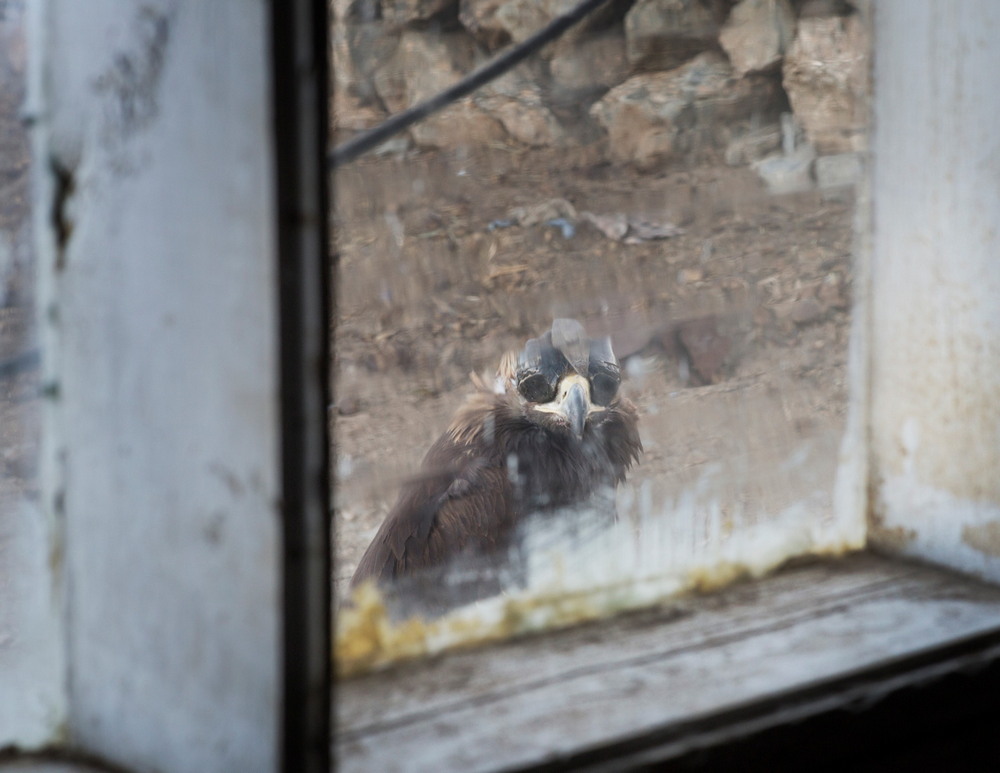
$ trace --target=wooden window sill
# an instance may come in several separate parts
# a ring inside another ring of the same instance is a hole
[[[336,722],[332,749],[341,771],[549,769],[620,769],[692,759],[773,730],[798,725],[817,744],[832,727],[807,721],[849,707],[855,716],[901,690],[974,669],[996,680],[1000,658],[1000,588],[925,566],[862,554],[787,568],[761,581],[741,583],[716,594],[686,597],[653,610],[474,651],[460,652],[344,681],[335,686]],[[769,745],[770,765],[782,746]]]

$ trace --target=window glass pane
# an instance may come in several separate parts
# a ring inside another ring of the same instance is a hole
[[[648,1],[610,4],[525,64],[336,173],[334,221],[339,257],[336,369],[336,596],[343,604],[356,568],[381,581],[392,617],[452,615],[509,620],[513,606],[530,602],[531,612],[508,631],[647,602],[688,586],[721,583],[743,571],[764,571],[789,556],[858,546],[863,532],[860,514],[834,504],[839,456],[845,429],[855,199],[865,148],[868,41],[861,17],[849,3]],[[338,141],[438,92],[506,45],[519,42],[567,5],[511,2],[335,3],[333,131]],[[480,398],[488,408],[455,416],[478,381],[489,390],[507,352],[512,353],[497,396]],[[573,425],[571,376],[579,377],[584,399],[580,431]],[[568,595],[582,604],[541,613],[535,600]],[[449,550],[433,537],[452,527],[467,547]],[[421,467],[422,457],[451,425],[455,435]],[[643,453],[632,447],[632,405]],[[374,538],[374,559],[361,560]]]

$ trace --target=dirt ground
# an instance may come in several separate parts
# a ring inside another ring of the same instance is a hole
[[[335,186],[334,226],[339,263],[336,368],[336,580],[340,594],[370,539],[394,501],[399,482],[416,469],[422,455],[469,391],[468,373],[493,370],[504,352],[545,331],[555,316],[576,316],[595,334],[609,334],[629,376],[622,389],[640,408],[645,456],[629,482],[651,511],[666,513],[687,491],[710,491],[728,529],[766,519],[797,502],[807,502],[811,517],[827,518],[846,401],[845,364],[849,325],[853,202],[849,192],[769,196],[751,170],[704,162],[690,169],[676,164],[648,174],[602,161],[608,149],[597,146],[558,152],[497,147],[365,158],[339,171]],[[560,199],[594,215],[619,215],[679,227],[679,235],[631,244],[615,241],[581,218],[570,235],[557,224],[508,224],[518,212]]]

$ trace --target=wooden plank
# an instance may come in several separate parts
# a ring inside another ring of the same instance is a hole
[[[1000,48],[993,43],[1000,28],[1000,5],[993,0],[968,0],[959,6],[944,0],[882,0],[874,16],[878,56],[873,61],[874,92],[871,164],[871,236],[864,240],[870,263],[870,290],[859,293],[870,306],[869,363],[871,461],[873,488],[871,540],[885,549],[943,564],[994,581],[1000,581],[1000,412],[1000,306],[995,302],[1000,293],[1000,187],[997,182],[1000,135],[995,130],[1000,101],[994,74],[1000,66]]]
[[[42,507],[56,534],[54,546],[42,554],[59,585],[55,603],[65,612],[67,710],[55,717],[57,732],[50,738],[128,768],[165,771],[257,771],[277,768],[281,746],[283,577],[281,445],[275,172],[268,7],[264,2],[178,0],[170,3],[47,0],[32,4],[31,49],[37,56],[29,108],[34,146],[37,273],[44,394],[40,480]]]
[[[743,584],[713,596],[687,598],[661,609],[476,652],[458,653],[414,666],[353,679],[337,686],[337,725],[333,747],[341,770],[486,770],[534,764],[698,716],[716,713],[808,683],[828,679],[999,626],[1000,590],[924,567],[862,555],[843,560],[789,569],[763,581]]]

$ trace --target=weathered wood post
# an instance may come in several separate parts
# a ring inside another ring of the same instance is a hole
[[[36,659],[37,684],[19,699],[41,698],[45,706],[5,743],[30,748],[61,746],[139,770],[186,771],[317,770],[326,768],[329,638],[325,412],[327,297],[323,144],[325,115],[325,2],[166,0],[145,2],[42,0],[31,9],[32,78],[30,103],[36,180],[35,211],[44,392],[42,483],[39,574],[43,626],[54,644]]]
[[[1000,94],[994,74],[1000,69],[1000,6],[990,0],[970,0],[957,5],[941,0],[875,2],[874,121],[872,139],[872,227],[869,254],[872,280],[869,311],[870,369],[871,535],[875,542],[910,555],[928,558],[995,580],[1000,579],[1000,132]]]

